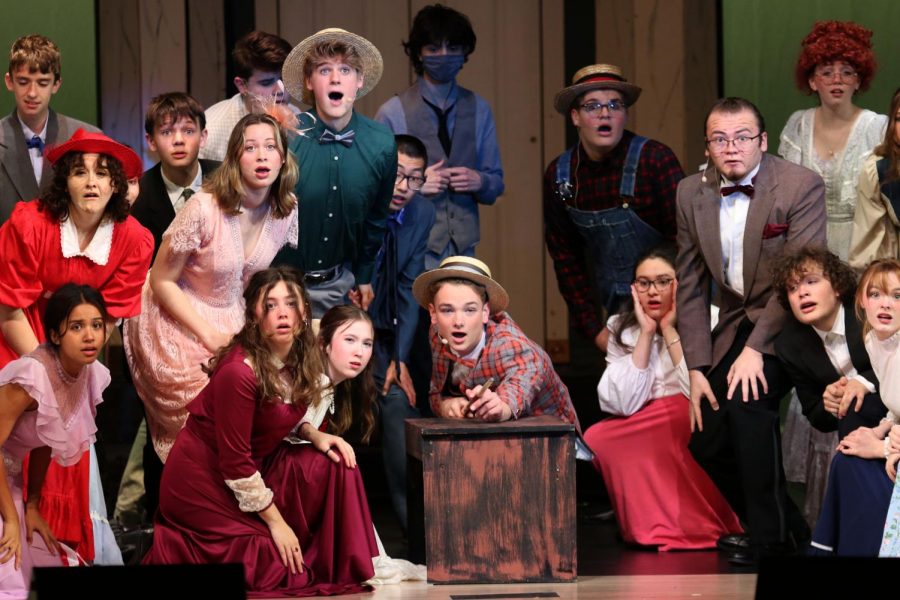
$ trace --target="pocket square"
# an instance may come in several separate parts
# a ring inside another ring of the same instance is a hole
[[[789,228],[789,224],[766,224],[762,235],[762,239],[769,239],[777,237],[786,233]]]

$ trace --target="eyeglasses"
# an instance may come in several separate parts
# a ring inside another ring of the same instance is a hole
[[[395,185],[400,185],[405,179],[408,183],[409,190],[417,191],[421,190],[426,180],[425,178],[417,175],[409,175],[402,172],[398,171],[396,176]]]
[[[824,81],[831,81],[836,80],[847,83],[851,83],[858,77],[858,73],[851,67],[845,67],[838,69],[831,67],[823,67],[815,69],[815,76]]]
[[[591,116],[599,115],[604,107],[607,108],[610,113],[617,113],[625,110],[626,106],[624,102],[620,100],[612,99],[605,103],[594,101],[587,102],[579,106],[579,109]]]
[[[733,139],[729,139],[722,136],[718,136],[706,139],[706,143],[710,149],[717,152],[721,152],[726,150],[729,144],[733,144],[736,149],[740,152],[745,152],[750,149],[753,141],[761,137],[763,134],[762,132],[754,136],[741,135]]]
[[[658,291],[662,292],[670,287],[674,280],[672,277],[661,277],[655,280],[651,280],[644,278],[635,279],[633,283],[638,291],[643,293],[649,291],[651,285]]]

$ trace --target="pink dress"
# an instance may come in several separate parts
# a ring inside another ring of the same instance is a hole
[[[243,326],[244,305],[242,294],[252,274],[268,267],[277,252],[286,244],[297,246],[298,225],[296,208],[287,218],[278,219],[268,213],[254,251],[245,258],[238,216],[225,215],[212,195],[198,192],[186,204],[163,235],[168,240],[173,253],[189,254],[178,284],[197,313],[221,332],[233,335]],[[200,368],[212,356],[195,336],[161,307],[151,289],[148,278],[142,290],[142,314],[126,321],[124,328],[125,351],[137,391],[145,406],[148,428],[158,455],[164,463],[176,437],[187,417],[186,407],[200,392],[210,379]]]
[[[595,455],[594,465],[603,475],[623,538],[626,542],[655,547],[662,551],[714,548],[719,536],[742,531],[738,519],[710,478],[696,462],[688,450],[690,432],[687,370],[683,358],[678,365],[673,365],[661,337],[657,335],[652,344],[648,367],[642,370],[633,365],[631,351],[619,344],[611,334],[607,354],[607,367],[598,386],[600,405],[605,412],[617,415],[600,421],[585,432],[584,439]],[[638,339],[637,327],[624,331],[623,342],[632,348]],[[611,332],[617,330],[619,316],[615,315],[607,323]]]
[[[13,384],[21,386],[38,405],[36,410],[26,412],[20,416],[2,448],[3,459],[7,472],[7,482],[19,515],[22,556],[22,567],[17,571],[12,560],[0,565],[0,599],[27,597],[32,568],[36,566],[62,566],[66,563],[61,556],[49,554],[41,536],[35,533],[31,546],[27,544],[25,536],[22,470],[22,460],[33,449],[49,445],[54,460],[62,465],[74,465],[94,441],[97,428],[95,422],[96,407],[102,400],[102,392],[110,383],[109,370],[98,362],[85,366],[77,377],[71,377],[62,368],[54,351],[44,344],[33,352],[7,364],[0,372],[0,385]]]
[[[199,564],[244,563],[248,595],[268,597],[348,594],[367,590],[363,583],[374,575],[373,557],[379,555],[360,471],[333,462],[310,444],[292,445],[282,440],[306,414],[305,407],[277,401],[261,401],[256,378],[239,346],[224,358],[206,388],[189,406],[190,417],[171,451],[163,473],[152,548],[144,560],[145,564]],[[266,523],[256,514],[274,503],[300,542],[304,564],[304,572],[293,574],[283,565]]]

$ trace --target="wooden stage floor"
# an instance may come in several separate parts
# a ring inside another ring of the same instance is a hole
[[[359,600],[518,600],[553,598],[561,600],[628,600],[641,598],[675,600],[693,600],[705,598],[720,600],[751,600],[755,596],[756,574],[706,574],[702,575],[641,575],[619,576],[583,576],[576,583],[556,584],[455,585],[430,585],[423,582],[406,582],[401,584],[381,586],[372,593],[348,595],[340,598]]]

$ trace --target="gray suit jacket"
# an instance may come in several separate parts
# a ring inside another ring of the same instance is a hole
[[[36,181],[19,119],[14,109],[12,114],[0,120],[0,224],[4,223],[9,217],[16,203],[37,198],[40,190],[51,181],[53,172],[52,166],[45,160],[40,183]],[[56,113],[51,109],[49,113],[46,140],[46,145],[54,145],[68,140],[77,129],[81,127],[89,131],[96,132],[101,131],[93,126],[78,120]]]
[[[826,246],[826,216],[823,180],[812,171],[771,155],[764,154],[754,185],[755,193],[751,200],[744,233],[743,264],[744,296],[739,294],[725,283],[720,233],[719,210],[720,206],[719,177],[715,174],[704,184],[699,173],[681,180],[677,192],[678,289],[677,293],[678,327],[688,369],[716,367],[732,345],[739,325],[746,317],[755,325],[746,345],[765,354],[774,355],[773,340],[782,328],[785,313],[772,289],[771,266],[776,259],[810,244]],[[717,327],[710,334],[710,307],[713,282],[718,291],[720,312]]]

